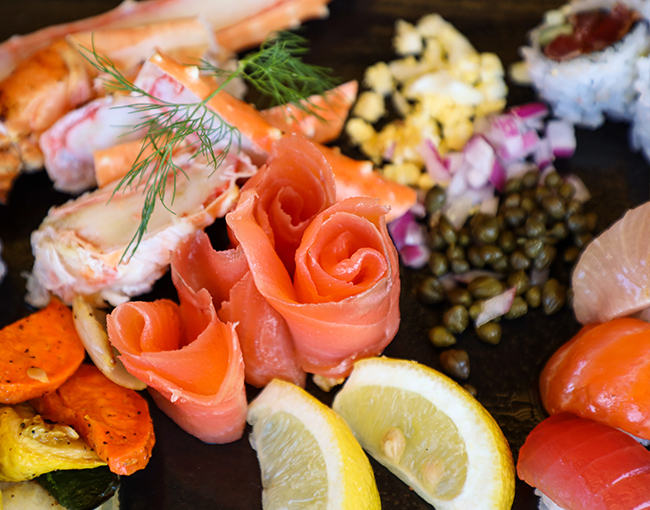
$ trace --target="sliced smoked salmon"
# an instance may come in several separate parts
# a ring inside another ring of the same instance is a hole
[[[252,280],[242,248],[219,251],[213,249],[206,233],[198,232],[184,239],[172,256],[172,277],[177,287],[185,285],[195,290],[203,288],[210,293],[221,320],[235,324],[244,362],[246,382],[257,387],[263,387],[276,377],[304,387],[306,375],[299,365],[288,327],[280,314],[272,308],[259,293]]]
[[[542,372],[540,379],[540,392],[543,403],[548,412],[552,414],[564,411],[621,429],[643,439],[650,439],[650,388],[648,384],[650,377],[650,324],[637,319],[624,318],[597,325],[587,326],[552,356]]]
[[[234,326],[220,322],[214,309],[211,296],[205,289],[195,292],[180,281],[176,281],[181,305],[166,300],[151,302],[131,302],[120,305],[106,318],[110,342],[121,352],[120,358],[129,372],[147,383],[156,404],[184,430],[202,440],[211,443],[227,443],[241,438],[245,424],[246,403],[243,360]]]
[[[397,254],[385,226],[385,209],[375,199],[365,198],[347,199],[323,211],[310,223],[296,252],[296,272],[293,280],[263,228],[256,221],[255,212],[259,198],[254,188],[243,191],[237,208],[227,216],[227,222],[245,254],[256,286],[260,293],[286,319],[303,368],[308,372],[334,378],[349,375],[354,360],[379,354],[396,334],[399,323],[399,278]]]

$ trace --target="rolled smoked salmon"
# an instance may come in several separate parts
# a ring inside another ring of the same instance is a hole
[[[334,378],[345,376],[351,371],[354,360],[379,354],[396,334],[399,323],[399,278],[397,254],[385,227],[385,209],[373,198],[352,198],[336,204],[319,214],[306,230],[296,254],[296,272],[293,280],[263,229],[255,220],[255,210],[259,198],[255,190],[250,189],[243,192],[235,210],[227,215],[227,222],[245,254],[257,289],[266,299],[287,321],[302,367],[308,372]]]
[[[304,387],[306,375],[299,365],[289,328],[281,314],[276,311],[257,290],[241,247],[221,252],[214,252],[206,235],[198,234],[185,241],[172,257],[173,279],[182,279],[194,290],[205,288],[210,292],[221,320],[237,323],[237,331],[244,359],[247,382],[258,387],[264,386],[274,378],[280,378]],[[305,231],[316,216],[334,203],[336,190],[331,169],[323,156],[314,145],[298,135],[285,137],[273,144],[267,164],[244,185],[243,190],[254,190],[259,196],[254,213],[257,222],[273,245],[287,271],[293,273],[295,266],[295,253]]]
[[[219,251],[213,249],[207,235],[202,231],[185,238],[172,257],[172,277],[177,286],[185,285],[193,289],[205,288],[211,295],[219,316],[224,321],[235,324],[244,362],[246,382],[257,387],[262,387],[275,378],[287,380],[304,388],[306,375],[299,365],[288,327],[282,317],[259,293],[252,280],[245,257],[241,248]]]
[[[613,320],[604,324],[587,326],[552,356],[542,372],[540,379],[540,392],[543,403],[548,412],[552,414],[564,411],[620,429],[645,439],[650,439],[650,343],[650,324],[637,319],[624,318]]]
[[[121,352],[121,359],[128,371],[148,384],[149,390],[157,405],[183,429],[203,441],[211,443],[224,443],[236,440],[242,436],[246,418],[246,399],[244,385],[244,367],[234,325],[222,323],[218,318],[207,290],[195,292],[177,280],[177,288],[181,302],[180,306],[166,299],[153,302],[130,302],[119,306],[106,318],[110,342]]]
[[[569,510],[619,510],[646,509],[650,507],[650,452],[625,433],[593,421],[576,417],[566,413],[560,413],[544,420],[530,433],[519,453],[517,468],[518,476],[531,486],[536,487],[561,508]]]

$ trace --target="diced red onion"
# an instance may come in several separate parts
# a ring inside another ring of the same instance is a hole
[[[468,188],[468,184],[466,176],[467,171],[467,167],[463,165],[452,177],[447,190],[447,198],[463,196]]]
[[[424,218],[426,215],[426,209],[424,204],[423,201],[418,200],[411,208],[410,211],[416,218]]]
[[[575,189],[575,193],[573,198],[583,203],[587,201],[592,197],[588,189],[582,180],[576,174],[570,174],[565,177],[564,181],[572,185]]]
[[[499,197],[493,196],[482,201],[479,208],[479,212],[487,215],[491,215],[496,216],[498,211],[499,203]]]
[[[445,158],[444,163],[450,174],[455,175],[458,171],[462,167],[464,160],[464,156],[462,152],[449,152]]]
[[[388,230],[398,251],[407,246],[426,245],[426,227],[416,221],[414,214],[408,210],[405,214],[388,224]]]
[[[453,275],[448,273],[440,278],[439,277],[439,281],[447,292],[457,287],[457,282],[455,279],[455,275]]]
[[[428,139],[422,142],[418,148],[418,151],[424,160],[425,165],[427,172],[432,179],[434,183],[445,184],[449,182],[451,177],[449,169],[445,165],[435,145],[432,140]]]
[[[546,105],[540,102],[533,102],[513,107],[508,110],[509,113],[524,121],[529,121],[535,119],[540,119],[545,117],[548,115],[549,111]]]
[[[466,195],[465,195],[454,198],[454,200],[448,201],[443,210],[447,218],[452,224],[457,231],[464,225],[467,220],[474,205],[472,198]]]
[[[537,166],[533,163],[528,162],[524,161],[516,161],[506,165],[506,174],[508,179],[515,178],[523,177],[528,171],[533,170],[539,170]]]
[[[534,153],[540,141],[539,136],[535,130],[530,130],[523,132],[522,137],[523,141],[525,156],[527,156]]]
[[[492,277],[500,280],[504,278],[504,274],[493,271],[475,269],[477,270],[471,270],[465,273],[455,275],[454,273],[453,278],[458,282],[467,285],[472,282],[476,278],[484,276],[488,277]]]
[[[542,138],[536,148],[533,154],[533,158],[536,165],[541,169],[543,169],[552,163],[554,159],[553,151],[551,147],[550,142],[547,138]]]
[[[496,160],[494,149],[483,136],[478,135],[471,138],[463,151],[464,155],[465,161],[470,167],[467,174],[467,180],[470,185],[475,188],[480,188],[487,184],[491,176],[495,160]]]
[[[424,245],[406,245],[399,250],[399,254],[403,264],[408,267],[416,269],[419,269],[423,267],[428,263],[430,256],[430,251],[428,247]]]
[[[500,161],[496,157],[494,160],[492,171],[489,179],[490,183],[494,185],[499,192],[503,191],[505,184],[507,180],[507,175],[506,170]]]
[[[482,303],[481,311],[476,319],[475,324],[477,328],[490,321],[505,314],[510,310],[516,294],[516,288],[512,287],[502,293],[487,300]]]
[[[546,132],[546,136],[550,143],[553,154],[557,157],[567,158],[572,156],[574,154],[576,147],[575,128],[571,123],[559,120],[552,120],[547,123]]]

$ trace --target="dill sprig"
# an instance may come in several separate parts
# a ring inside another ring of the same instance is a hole
[[[223,70],[202,59],[199,69],[225,81],[201,102],[183,104],[172,103],[154,96],[136,85],[123,75],[108,57],[98,54],[93,41],[91,50],[86,49],[85,58],[104,76],[107,89],[143,98],[144,102],[128,106],[141,120],[131,128],[145,133],[140,151],[132,167],[114,189],[113,196],[118,192],[143,186],[144,201],[139,226],[120,259],[120,263],[134,255],[146,233],[148,224],[158,200],[171,213],[179,174],[189,178],[184,171],[173,159],[173,154],[182,147],[191,152],[190,159],[202,155],[214,170],[220,166],[233,146],[241,147],[241,135],[238,129],[224,121],[217,113],[208,107],[208,102],[235,78],[242,78],[267,98],[271,106],[293,103],[299,108],[317,116],[317,107],[308,101],[309,96],[322,94],[337,84],[331,77],[329,69],[304,63],[301,58],[308,51],[305,38],[293,33],[281,32],[266,40],[257,51],[242,57],[234,71]],[[165,193],[170,182],[173,187],[169,204],[165,203]]]

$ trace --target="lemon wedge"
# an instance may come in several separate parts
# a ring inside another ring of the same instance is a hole
[[[380,501],[372,469],[365,454],[345,422],[329,408],[300,388],[290,383],[274,380],[249,404],[247,420],[252,426],[251,443],[257,454],[262,473],[263,493],[263,509],[268,510],[296,510],[300,509],[321,510],[380,510]]]
[[[507,441],[491,415],[465,390],[456,383],[439,372],[415,362],[385,358],[372,358],[357,362],[349,378],[334,400],[333,409],[344,418],[365,450],[411,487],[437,510],[488,510],[511,509],[514,497],[515,477],[512,456]]]

